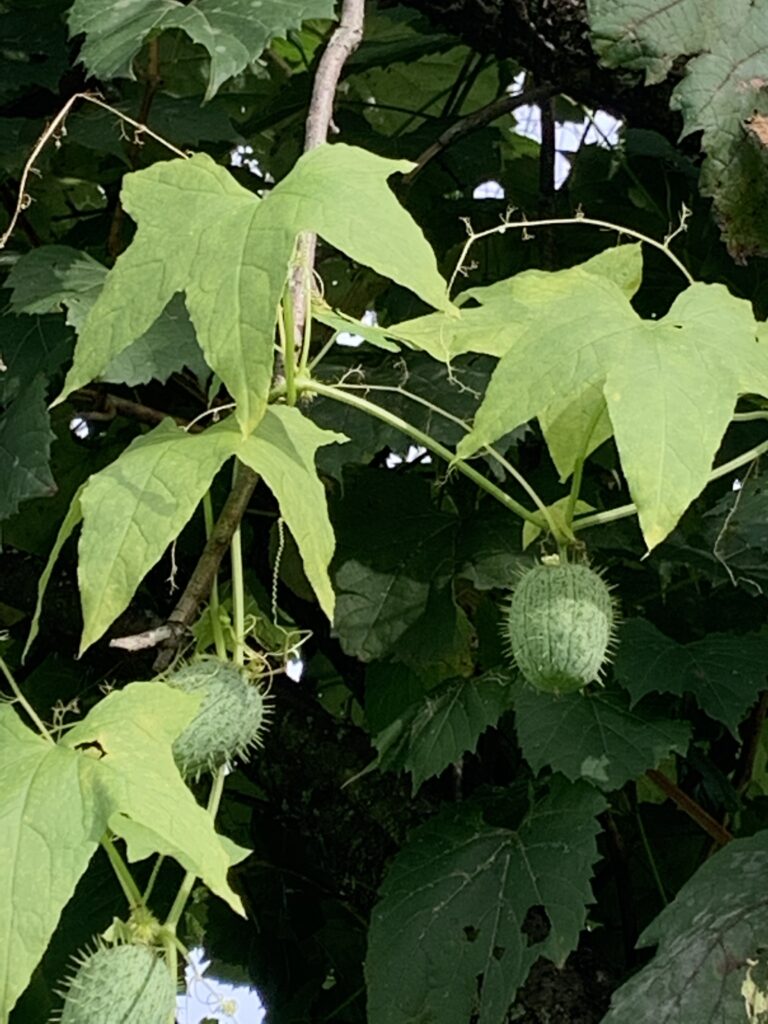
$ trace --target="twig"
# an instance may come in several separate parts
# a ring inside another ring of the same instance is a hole
[[[552,86],[542,86],[515,95],[505,94],[483,107],[460,119],[444,132],[418,158],[415,166],[403,180],[408,184],[422,171],[426,164],[461,137],[481,128],[502,116],[521,106],[539,103],[551,97],[555,91]]]
[[[187,428],[190,433],[199,433],[203,428],[196,424],[190,424],[188,420],[110,393],[102,394],[91,388],[81,388],[70,398],[70,402],[76,403],[79,397],[97,402],[101,408],[85,411],[77,410],[75,414],[87,421],[110,421],[119,415],[149,425],[154,426],[169,418],[173,419],[177,425]]]
[[[193,620],[199,607],[207,598],[223,557],[228,549],[233,535],[245,512],[258,479],[257,475],[248,467],[241,465],[236,480],[192,574],[179,601],[167,620],[167,625],[173,632],[173,638],[166,638],[164,642],[169,645],[159,652],[154,665],[155,671],[162,671],[170,664],[179,639]]]
[[[717,846],[723,846],[733,839],[732,834],[674,782],[661,772],[655,769],[650,769],[644,774],[653,783],[712,838]]]
[[[338,131],[333,122],[333,105],[339,79],[345,62],[358,47],[362,39],[364,19],[364,0],[343,0],[339,25],[334,31],[320,60],[314,81],[310,105],[306,121],[304,152],[308,152],[326,142],[330,130]],[[291,284],[291,296],[293,311],[294,334],[297,352],[301,344],[307,312],[307,294],[306,281],[311,279],[314,266],[317,239],[315,234],[307,232],[302,235],[298,248],[298,257]]]

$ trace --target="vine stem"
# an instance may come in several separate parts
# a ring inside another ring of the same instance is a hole
[[[567,218],[549,218],[534,220],[523,219],[518,221],[505,220],[499,225],[476,233],[470,230],[470,234],[463,247],[456,265],[448,284],[448,293],[451,293],[457,277],[462,271],[470,248],[477,240],[496,234],[504,234],[509,230],[553,226],[581,225],[605,228],[625,236],[634,238],[657,249],[667,256],[685,278],[689,285],[694,285],[694,279],[682,262],[669,248],[667,242],[661,242],[632,229],[620,226],[608,221],[582,216]]]
[[[455,454],[427,434],[396,415],[359,396],[340,389],[332,385],[327,385],[310,378],[299,377],[296,382],[298,391],[314,393],[350,406],[366,413],[393,427],[443,459],[510,510],[521,518],[537,526],[541,526],[539,514],[530,511],[486,478],[466,462],[456,458]]]
[[[577,519],[571,525],[574,532],[628,517],[637,513],[637,506],[633,503],[588,515]],[[723,477],[760,457],[768,451],[768,440],[750,449],[741,455],[737,456],[713,470],[707,477],[707,484]]]
[[[230,544],[231,571],[232,614],[234,634],[234,648],[233,661],[239,666],[243,666],[245,661],[245,637],[246,633],[245,622],[245,595],[242,550],[241,520],[233,532]],[[233,490],[236,485],[240,464],[236,462],[233,471]]]
[[[42,738],[54,746],[55,742],[48,729],[24,695],[4,659],[0,655],[0,669],[8,682],[16,700],[24,710],[39,732]]]
[[[403,388],[385,385],[351,384],[338,384],[335,386],[341,390],[354,390],[396,393],[422,406],[452,422],[469,434],[471,427],[459,417],[452,414],[426,399]],[[503,456],[492,446],[488,445],[482,450],[499,463],[530,497],[555,538],[557,534],[557,528],[550,511],[535,490],[521,473]]]
[[[227,650],[220,615],[220,606],[218,584],[218,575],[214,574],[211,584],[209,602],[209,614],[211,618],[211,625],[217,657],[222,660],[226,660]],[[203,496],[203,508],[206,536],[206,542],[210,540],[215,525],[210,490]]]

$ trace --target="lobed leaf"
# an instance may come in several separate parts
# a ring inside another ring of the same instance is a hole
[[[579,448],[588,451],[605,436],[599,394],[604,396],[622,465],[649,550],[655,547],[671,532],[690,503],[704,488],[739,395],[750,392],[768,395],[768,347],[758,341],[757,326],[748,303],[732,296],[723,285],[694,284],[679,295],[666,316],[657,321],[641,321],[614,282],[586,274],[578,294],[551,303],[499,361],[469,434],[459,444],[456,454],[464,459],[536,415],[550,426],[565,414],[565,426],[580,421],[583,432],[559,458],[569,464]]]
[[[628,619],[621,625],[620,640],[614,670],[616,678],[629,693],[636,704],[648,693],[659,692],[693,695],[702,710],[712,718],[723,723],[736,735],[740,722],[766,685],[768,674],[768,635],[763,633],[751,634],[711,634],[702,640],[682,645],[661,633],[652,623],[642,619]]]
[[[601,1024],[623,1024],[630,1020],[637,1024],[736,1024],[750,1020],[757,1024],[764,1014],[748,1015],[749,1002],[760,995],[753,971],[765,971],[765,918],[768,907],[765,879],[768,868],[768,832],[762,831],[749,838],[735,840],[702,865],[640,937],[639,946],[659,945],[652,960],[613,994],[610,1009]]]
[[[381,771],[402,770],[410,772],[412,779],[412,789],[415,793],[423,782],[455,763],[466,753],[474,753],[479,738],[486,729],[495,725],[501,716],[511,705],[512,688],[509,679],[497,673],[488,673],[483,676],[467,679],[453,679],[429,691],[405,709],[372,739],[378,753],[376,765]]]
[[[596,838],[599,828],[595,816],[606,807],[603,798],[588,786],[555,779],[548,795],[532,807],[517,830],[486,824],[480,807],[474,800],[448,809],[416,830],[392,862],[373,911],[366,964],[368,991],[368,1018],[371,1024],[400,1024],[404,1021],[439,1021],[443,1024],[464,1024],[475,1015],[479,1024],[502,1024],[518,988],[540,955],[562,964],[577,942],[591,897],[589,881],[597,857]],[[543,907],[552,928],[540,942],[530,942],[522,928],[530,908]]]
[[[701,146],[705,154],[699,186],[704,195],[713,197],[723,233],[733,254],[740,259],[755,253],[765,254],[768,219],[766,212],[764,121],[766,112],[764,73],[768,44],[768,10],[764,3],[736,0],[726,4],[711,0],[587,0],[593,44],[605,65],[645,70],[647,84],[659,83],[675,67],[677,81],[670,104],[683,114],[684,136],[701,131]]]
[[[273,39],[299,27],[304,20],[312,18],[332,18],[334,11],[332,0],[260,0],[256,11],[251,0],[195,0],[185,6],[170,0],[131,0],[106,7],[97,0],[75,0],[69,13],[70,35],[85,34],[79,58],[96,78],[134,77],[132,62],[146,39],[168,29],[178,29],[187,34],[193,42],[205,47],[210,57],[210,69],[206,100],[214,96],[224,82],[241,72],[265,50]]]
[[[245,435],[251,431],[264,414],[272,381],[276,316],[298,233],[312,230],[357,261],[410,288],[426,301],[445,309],[450,304],[434,256],[419,228],[397,201],[386,183],[389,176],[412,166],[404,161],[391,161],[342,144],[320,147],[304,155],[285,179],[263,201],[237,184],[231,175],[205,155],[159,163],[125,177],[121,202],[139,226],[133,242],[117,261],[80,332],[73,365],[58,400],[104,373],[106,367],[154,324],[175,294],[182,291],[206,361],[237,402],[236,415]]]
[[[514,700],[516,729],[524,756],[536,773],[547,767],[563,774],[572,781],[583,779],[607,791],[617,789],[650,768],[654,768],[672,752],[685,756],[691,736],[691,724],[671,719],[662,710],[646,700],[640,707],[631,708],[628,697],[619,692],[578,693],[556,698],[526,686],[520,688]]]

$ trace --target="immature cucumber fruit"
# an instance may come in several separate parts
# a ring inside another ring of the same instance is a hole
[[[175,987],[167,966],[149,946],[135,945],[101,946],[83,958],[68,987],[60,1020],[64,1024],[167,1024],[172,1020],[175,1004]]]
[[[586,565],[559,563],[539,564],[524,573],[515,588],[506,611],[504,627],[510,651],[522,675],[538,690],[553,693],[570,693],[599,678],[612,644],[615,618],[614,603],[607,585],[599,574]]]
[[[213,657],[206,657],[185,665],[167,676],[164,680],[168,685],[188,693],[203,693],[203,698],[196,715],[174,743],[173,752],[178,768],[185,778],[198,776],[204,772],[211,772],[235,758],[247,759],[250,751],[259,744],[265,721],[265,698],[260,688],[250,681],[244,669]]]

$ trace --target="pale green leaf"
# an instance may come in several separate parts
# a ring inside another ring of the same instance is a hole
[[[0,1020],[4,1020],[29,982],[33,969],[43,955],[61,913],[94,852],[104,828],[93,817],[93,806],[81,788],[78,763],[80,758],[59,747],[51,745],[23,725],[10,705],[0,705],[0,854],[3,866],[0,894]]]
[[[612,995],[611,1008],[601,1024],[734,1024],[761,1023],[765,1015],[747,1016],[746,999],[754,996],[760,978],[765,991],[765,921],[768,908],[765,880],[768,870],[768,832],[762,831],[748,838],[735,840],[706,861],[641,935],[640,946],[659,944],[653,959]]]
[[[178,29],[186,33],[193,42],[205,47],[210,57],[210,71],[206,98],[210,99],[225,81],[241,72],[264,51],[275,36],[284,37],[289,30],[298,28],[306,18],[333,18],[334,8],[333,0],[261,0],[255,5],[252,0],[195,0],[185,6],[171,0],[124,0],[106,7],[98,0],[75,0],[69,14],[70,35],[85,34],[85,39],[79,56],[92,75],[98,78],[121,76],[133,78],[132,62],[145,40],[166,29]]]
[[[568,531],[566,524],[565,514],[570,501],[569,495],[551,504],[547,508],[551,518],[562,535],[567,535]],[[541,535],[543,528],[529,521],[523,523],[522,540],[522,549],[526,549]],[[579,499],[575,502],[574,509],[575,514],[583,514],[595,510],[589,504]]]
[[[693,695],[702,710],[712,718],[723,723],[736,735],[740,723],[765,686],[768,675],[768,633],[735,634],[729,633],[712,633],[701,640],[682,645],[663,634],[652,623],[642,619],[629,619],[620,626],[620,639],[614,669],[616,678],[636,702],[649,693],[658,692]]]
[[[206,361],[236,400],[238,421],[247,435],[264,413],[272,378],[276,313],[287,277],[297,235],[303,230],[315,231],[353,259],[405,286],[436,307],[447,308],[445,284],[438,273],[434,256],[419,228],[397,201],[386,183],[390,174],[410,168],[409,162],[388,160],[342,144],[318,148],[303,156],[289,175],[262,201],[236,183],[232,176],[206,156],[157,163],[124,179],[122,204],[138,224],[137,236],[117,261],[82,330],[61,398],[102,374],[109,363],[152,326],[175,294],[182,291]]]
[[[672,751],[684,756],[690,739],[691,727],[688,722],[671,720],[659,709],[645,702],[640,707],[630,708],[628,697],[620,692],[577,693],[557,698],[522,685],[515,699],[515,725],[524,756],[536,773],[547,767],[562,773],[572,781],[583,779],[606,790],[618,789],[626,782],[657,766]]]
[[[463,439],[457,450],[458,456],[467,456],[550,408],[553,404],[560,405],[567,396],[574,399],[587,389],[603,382],[612,357],[623,352],[626,337],[639,320],[617,285],[611,281],[594,275],[583,274],[572,278],[572,286],[561,294],[552,293],[547,303],[541,306],[534,321],[527,326],[499,362],[476,416],[472,432]]]
[[[547,410],[539,414],[539,422],[551,456],[563,482],[572,474],[578,460],[587,457],[612,436],[613,430],[604,396],[602,383],[587,386],[578,396],[566,396],[550,405]]]
[[[319,428],[296,409],[288,406],[271,406],[253,434],[242,440],[237,451],[238,458],[262,477],[277,499],[281,514],[293,535],[301,555],[305,572],[323,610],[332,622],[335,598],[328,571],[335,544],[334,534],[328,515],[325,489],[315,469],[315,453],[320,446],[347,441],[346,435]]]
[[[336,334],[347,333],[358,336],[376,347],[389,352],[399,352],[401,347],[392,340],[393,335],[388,329],[364,323],[339,311],[333,310],[322,302],[314,300],[312,304],[312,313],[313,319],[333,329]]]
[[[127,606],[142,578],[159,559],[191,517],[220,467],[234,452],[240,437],[225,421],[200,434],[189,434],[165,420],[158,428],[134,441],[115,462],[90,478],[83,489],[80,499],[84,523],[79,543],[78,577],[80,586],[84,624],[80,652],[98,640],[113,621]]]
[[[683,136],[701,132],[701,147],[705,154],[699,185],[704,195],[714,197],[719,223],[733,253],[739,258],[766,251],[768,190],[760,126],[753,137],[749,124],[755,115],[760,120],[768,111],[765,99],[765,64],[768,53],[768,6],[747,0],[674,0],[589,0],[587,5],[594,46],[605,64],[645,70],[647,83],[661,82],[674,67],[675,86],[670,105],[683,114]]]
[[[694,284],[681,293],[665,317],[657,321],[640,320],[615,284],[590,274],[577,295],[541,310],[538,319],[500,360],[475,419],[473,430],[458,446],[457,455],[465,458],[534,416],[541,416],[550,431],[563,415],[565,424],[581,424],[583,432],[578,442],[560,449],[561,468],[569,469],[588,432],[588,420],[605,436],[607,432],[596,395],[602,386],[621,461],[648,548],[652,549],[671,532],[690,503],[704,488],[739,395],[751,392],[768,395],[768,348],[757,340],[757,327],[748,302],[733,297],[722,285]],[[589,442],[588,449],[601,439],[600,433]],[[562,423],[555,432],[562,442]]]
[[[586,917],[586,906],[592,899],[589,881],[597,857],[596,836],[600,829],[595,817],[606,807],[602,796],[584,784],[571,785],[558,778],[545,798],[532,807],[517,830],[486,824],[479,805],[472,800],[447,810],[416,830],[392,862],[373,911],[366,968],[369,1024],[400,1024],[417,1021],[462,1024],[473,1018],[480,1024],[501,1024],[530,967],[542,955],[561,965],[576,945]],[[533,907],[543,907],[552,927],[544,939],[533,943],[522,931],[527,912]]]
[[[604,391],[622,464],[649,550],[662,541],[673,529],[686,507],[704,489],[718,448],[733,413],[739,392],[752,391],[768,394],[768,349],[756,343],[756,327],[749,303],[732,297],[724,286],[695,284],[682,293],[665,317],[657,322],[638,323],[628,340],[622,357],[613,359]]]
[[[372,739],[378,754],[376,765],[381,771],[404,770],[411,774],[413,793],[426,780],[458,761],[466,752],[474,753],[479,738],[486,729],[495,724],[511,703],[512,687],[508,678],[498,673],[488,673],[483,676],[466,679],[453,679],[431,690],[405,709]]]
[[[60,526],[59,530],[45,566],[38,580],[36,604],[29,632],[21,659],[25,660],[31,646],[38,634],[44,596],[56,562],[65,543],[82,520],[81,498],[85,485],[81,485],[73,497],[65,517]]]
[[[394,336],[402,338],[439,360],[449,363],[460,354],[473,352],[501,357],[519,340],[529,326],[537,323],[541,311],[560,301],[577,303],[587,274],[613,281],[629,300],[639,286],[642,274],[642,256],[638,243],[608,249],[580,265],[563,271],[549,272],[530,270],[486,287],[468,289],[459,296],[462,306],[459,312],[432,314],[394,325],[391,329]],[[481,306],[467,308],[462,305],[471,299]]]
[[[127,839],[131,859],[157,853],[172,856],[187,870],[200,877],[211,890],[225,900],[233,910],[243,914],[241,901],[228,884],[226,876],[234,853],[237,860],[248,854],[246,850],[235,850],[233,844],[224,845],[214,831],[212,819],[198,803],[176,769],[171,745],[193,716],[199,700],[156,682],[139,682],[109,694],[92,709],[87,718],[67,732],[61,744],[73,750],[80,744],[98,744],[98,756],[79,758],[80,779],[83,791],[91,794],[112,832]]]

